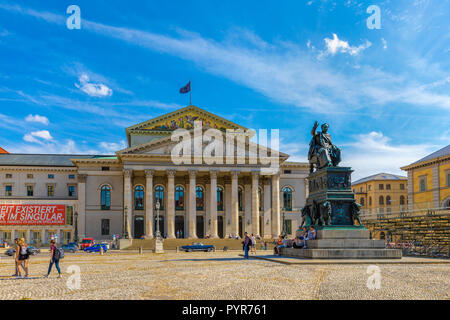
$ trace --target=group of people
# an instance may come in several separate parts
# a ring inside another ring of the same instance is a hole
[[[256,245],[257,237],[253,234],[252,233],[250,237],[246,231],[244,234],[244,238],[242,242],[243,246],[244,253],[244,257],[245,259],[249,259],[249,252],[256,254]],[[259,236],[258,239],[260,239]],[[266,246],[267,248],[267,243]]]
[[[280,235],[276,245],[274,249],[275,254],[281,255],[280,254],[280,249],[283,248],[295,248],[299,249],[301,248],[306,249],[307,247],[307,240],[315,240],[317,235],[314,226],[310,226],[309,231],[307,227],[303,227],[303,231],[301,235],[295,237],[295,239],[291,240],[288,239],[284,236]]]
[[[24,238],[16,238],[14,241],[15,253],[14,251],[15,272],[13,276],[19,279],[23,278],[28,280],[29,276],[29,265],[30,257],[32,254],[29,247]],[[62,275],[59,264],[61,257],[62,259],[59,249],[56,245],[55,240],[51,240],[50,245],[50,251],[51,255],[50,262],[47,274],[43,276],[48,277],[52,269],[53,264],[55,264],[59,275],[58,277],[62,279]],[[25,274],[24,278],[22,275],[22,270]]]

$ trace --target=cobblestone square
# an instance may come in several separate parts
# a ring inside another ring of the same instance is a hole
[[[369,289],[366,285],[370,275],[366,272],[368,265],[352,264],[285,265],[269,261],[253,259],[245,260],[236,252],[186,253],[142,254],[123,252],[113,252],[101,256],[97,254],[69,254],[60,262],[64,275],[63,279],[58,279],[54,268],[49,279],[43,277],[48,267],[49,257],[47,252],[31,258],[30,266],[30,279],[16,279],[10,276],[14,272],[13,259],[2,255],[0,262],[0,299],[136,299],[190,299],[194,300],[213,299],[230,299],[234,300],[259,299],[351,299],[450,299],[450,264],[397,264],[391,265],[379,264],[381,275],[381,289]],[[66,273],[67,268],[72,265],[80,266],[80,289],[71,290],[67,285],[70,274]]]

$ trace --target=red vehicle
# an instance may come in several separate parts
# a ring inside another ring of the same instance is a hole
[[[84,249],[93,245],[94,243],[94,238],[83,238],[80,245],[81,247],[80,249],[84,250]]]

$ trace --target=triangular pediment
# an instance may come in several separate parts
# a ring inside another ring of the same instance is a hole
[[[213,114],[207,111],[192,105],[172,112],[127,128],[127,132],[140,131],[153,131],[157,132],[166,131],[170,132],[179,129],[192,129],[194,126],[194,121],[201,121],[203,127],[215,128],[223,131],[227,129],[237,129],[246,130],[248,129],[223,118]]]

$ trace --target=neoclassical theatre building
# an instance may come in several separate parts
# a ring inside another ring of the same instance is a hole
[[[242,236],[245,231],[267,238],[277,237],[283,230],[292,237],[301,222],[300,210],[303,206],[308,192],[306,181],[309,167],[307,163],[287,162],[289,155],[251,142],[247,139],[233,149],[239,161],[218,163],[211,163],[201,158],[191,163],[174,163],[171,153],[179,142],[173,140],[173,133],[183,129],[189,136],[194,134],[196,124],[202,122],[201,135],[212,129],[223,132],[228,130],[249,136],[248,129],[192,105],[130,127],[126,129],[128,147],[111,155],[60,155],[0,154],[0,185],[3,189],[0,195],[0,241],[9,241],[16,237],[25,237],[29,242],[44,244],[56,236],[62,243],[89,236],[99,240],[111,240],[114,235],[152,238],[155,233],[159,215],[159,227],[163,236],[170,238],[192,238]],[[256,158],[251,150],[264,150],[268,156],[276,155],[279,165],[275,170]],[[203,148],[208,144],[202,141]],[[156,209],[157,201],[161,206]]]

